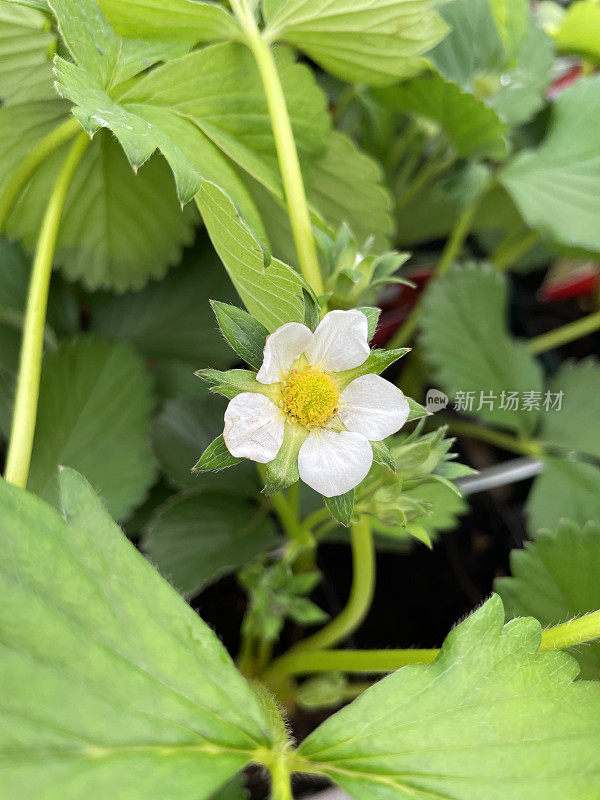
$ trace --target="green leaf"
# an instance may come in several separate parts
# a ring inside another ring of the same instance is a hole
[[[526,617],[503,626],[504,610],[496,595],[449,634],[437,660],[428,666],[407,666],[375,684],[350,705],[327,720],[301,744],[298,753],[357,800],[397,800],[401,797],[471,799],[509,797],[513,800],[563,800],[567,797],[592,798],[596,790],[599,759],[597,724],[600,700],[596,686],[583,682],[572,683],[578,668],[572,658],[560,651],[538,655],[541,633],[539,622]]]
[[[600,525],[596,522],[581,526],[563,519],[556,528],[538,533],[534,542],[526,542],[524,550],[513,550],[510,559],[512,577],[496,580],[495,587],[503,600],[508,617],[533,616],[544,626],[556,625],[600,608],[600,583],[597,579],[600,569]],[[580,665],[582,679],[600,679],[600,642],[570,649]]]
[[[424,299],[424,310],[420,320],[424,350],[434,370],[438,385],[457,402],[457,392],[473,392],[470,410],[463,408],[489,422],[529,435],[535,430],[539,417],[539,410],[510,409],[507,403],[501,408],[502,392],[542,392],[542,372],[536,361],[523,344],[510,335],[506,326],[507,280],[487,265],[468,264],[454,267],[449,273],[434,282]]]
[[[73,470],[64,469],[60,475],[62,509],[66,520],[45,502],[0,480],[0,499],[3,601],[0,612],[3,692],[1,750],[11,753],[3,768],[3,791],[7,797],[59,800],[81,796],[124,797],[124,792],[151,800],[191,797],[203,800],[252,760],[256,748],[272,746],[268,720],[248,685],[236,671],[220,641],[122,534],[86,481]]]
[[[298,47],[328,71],[345,80],[379,85],[391,83],[398,78],[413,74],[423,60],[418,58],[443,38],[448,30],[426,0],[388,2],[384,0],[378,0],[362,6],[346,0],[267,0],[262,4],[268,26],[265,34],[271,41],[280,40]]]
[[[336,381],[341,389],[345,388],[351,381],[360,376],[366,374],[380,374],[390,366],[405,355],[410,352],[411,348],[398,348],[400,349],[380,350],[375,349],[371,351],[369,356],[363,364],[355,368],[341,372],[336,374]]]
[[[508,59],[517,57],[522,43],[527,34],[529,26],[529,4],[527,0],[490,0],[490,7],[496,27],[504,46]]]
[[[215,184],[204,182],[198,196],[197,201],[213,244],[241,298],[251,315],[271,332],[288,321],[304,322],[303,282],[299,274],[286,264],[275,259],[266,264],[265,255],[259,243],[237,212],[233,203]]]
[[[483,156],[493,158],[503,158],[507,152],[507,126],[498,116],[496,112],[475,96],[465,91],[458,85],[447,80],[437,73],[428,73],[404,82],[400,85],[379,90],[374,94],[378,100],[394,110],[407,111],[434,121],[439,124],[453,146],[457,154],[464,157]]]
[[[17,6],[12,2],[1,1],[0,6],[0,101],[7,105],[29,101],[55,99],[56,95],[53,88],[53,79],[50,58],[56,47],[57,42],[55,34],[51,31],[47,16],[36,9]]]
[[[151,71],[120,94],[118,103],[112,99],[86,70],[57,58],[55,64],[58,90],[76,104],[75,114],[91,134],[101,126],[110,127],[124,149],[132,166],[140,166],[156,148],[160,149],[174,172],[180,198],[185,203],[195,195],[203,181],[214,182],[230,195],[247,223],[261,236],[262,230],[256,210],[236,170],[238,166],[262,183],[277,196],[284,197],[268,109],[259,72],[250,51],[240,44],[226,43],[209,46],[167,63]],[[308,68],[294,62],[288,49],[278,49],[275,57],[300,154],[314,158],[322,153],[330,124],[325,108],[325,97]]]
[[[108,132],[102,132],[94,140],[85,154],[72,182],[61,221],[55,261],[69,280],[82,280],[89,289],[110,288],[120,291],[143,286],[150,277],[160,278],[171,265],[179,261],[183,246],[190,243],[195,216],[192,207],[181,212],[171,174],[163,159],[155,156],[136,176],[131,170],[120,148]],[[68,144],[47,159],[33,177],[11,216],[7,230],[12,237],[20,238],[30,250],[34,250],[47,201],[68,150]],[[31,111],[30,125],[37,125],[35,114],[41,103],[0,110],[0,131],[4,114],[14,111],[27,114]],[[53,115],[64,108],[64,103],[45,103],[44,113],[57,122]],[[14,142],[15,155],[24,151],[21,143]],[[19,135],[15,128],[11,135]]]
[[[600,209],[600,143],[597,136],[596,122],[600,113],[600,77],[582,78],[562,93],[555,103],[549,132],[537,149],[521,153],[499,173],[499,178],[514,199],[528,225],[557,243],[582,247],[592,250],[600,250],[600,231],[597,220]]]
[[[103,15],[96,0],[49,0],[49,5],[57,20],[60,32],[69,51],[75,62],[90,73],[95,83],[104,88],[115,87],[157,62],[183,54],[188,46],[177,43],[147,42],[118,37]]]
[[[353,514],[355,498],[355,488],[346,493],[329,498],[323,497],[326,506],[333,517],[344,526],[349,526]]]
[[[299,480],[298,457],[300,448],[308,436],[308,430],[302,426],[291,423],[285,426],[283,442],[275,458],[267,464],[265,485],[263,489],[264,494],[269,495],[288,488]]]
[[[452,0],[440,8],[440,13],[451,29],[451,33],[431,53],[432,60],[443,75],[479,97],[495,109],[501,118],[511,125],[525,122],[537,112],[544,102],[544,91],[550,81],[553,61],[551,39],[538,27],[533,14],[529,16],[528,33],[515,57],[512,47],[506,49],[494,19],[493,5],[486,0]]]
[[[216,296],[225,300],[234,300],[235,294],[214,253],[209,245],[185,255],[184,262],[160,281],[147,284],[142,291],[121,294],[95,293],[89,298],[91,329],[104,337],[131,343],[139,353],[152,362],[178,361],[186,365],[190,375],[200,366],[227,367],[232,363],[232,353],[220,335],[207,299]]]
[[[233,349],[242,359],[257,370],[261,367],[263,360],[263,353],[267,336],[269,332],[263,325],[246,312],[232,305],[216,301],[211,301],[211,305],[222,333]]]
[[[554,38],[560,53],[574,53],[592,61],[596,63],[600,63],[600,8],[594,0],[579,0],[569,5]]]
[[[272,520],[265,515],[265,511],[240,498],[224,493],[203,493],[195,495],[178,495],[158,508],[148,524],[142,542],[142,548],[164,576],[184,595],[195,595],[205,586],[232,572],[276,546],[278,540]]]
[[[389,448],[383,441],[372,441],[371,445],[373,452],[373,459],[375,462],[385,466],[393,472],[396,473],[396,461]]]
[[[567,518],[583,526],[589,521],[600,519],[600,469],[593,464],[546,456],[542,473],[537,477],[528,498],[526,508],[528,519],[528,528],[534,535],[539,529],[554,527],[560,519]]]
[[[213,440],[204,451],[194,467],[195,471],[218,471],[241,463],[245,459],[232,456],[227,448],[222,434]]]
[[[61,345],[57,351],[47,354],[43,364],[35,438],[28,484],[29,489],[55,505],[59,503],[56,472],[59,465],[78,468],[101,495],[115,517],[124,518],[142,501],[154,478],[154,465],[148,445],[148,438],[152,400],[149,380],[142,361],[126,346],[90,337],[75,339]]]
[[[198,42],[214,42],[222,40],[232,40],[240,38],[241,32],[239,26],[234,17],[218,4],[193,0],[168,0],[168,4],[161,0],[98,0],[100,7],[114,30],[121,36],[136,38],[187,42],[190,46]]]
[[[600,385],[600,366],[595,359],[589,358],[579,362],[565,362],[549,382],[548,391],[552,393],[554,401],[562,391],[559,408],[547,410],[542,417],[542,426],[540,438],[547,444],[569,451],[574,451],[600,458],[600,429],[598,423],[600,416],[600,398],[598,389]]]

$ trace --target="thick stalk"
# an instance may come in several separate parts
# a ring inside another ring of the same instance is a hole
[[[86,133],[82,133],[74,142],[61,169],[48,203],[39,236],[30,280],[12,425],[6,465],[6,480],[24,488],[27,482],[35,429],[48,295],[54,254],[60,221],[69,187],[77,167],[90,141]]]
[[[527,346],[530,352],[534,354],[539,354],[571,342],[583,337],[600,329],[600,310],[580,319],[538,336],[531,339],[527,342]]]
[[[540,652],[564,649],[600,638],[600,610],[586,614],[583,616],[545,630],[542,634],[542,641],[540,647]]]
[[[15,204],[30,178],[44,160],[60,146],[74,137],[81,128],[80,123],[73,117],[68,120],[52,131],[35,146],[21,162],[10,178],[0,198],[0,232],[2,231]]]
[[[286,102],[273,55],[269,45],[263,38],[252,13],[245,0],[231,0],[231,6],[244,31],[247,44],[253,54],[260,73],[267,101],[291,225],[302,274],[317,295],[324,294],[324,289],[298,155]]]
[[[270,766],[272,779],[272,800],[293,800],[293,796],[291,786],[291,776],[289,767],[286,759],[283,755]]]
[[[288,659],[292,654],[330,647],[344,639],[360,626],[370,608],[375,584],[375,554],[370,524],[367,517],[363,516],[358,522],[352,524],[350,532],[353,564],[353,578],[348,603],[338,616],[316,633],[300,642],[281,657],[275,660],[265,674],[265,679],[270,682],[279,678],[279,664]]]

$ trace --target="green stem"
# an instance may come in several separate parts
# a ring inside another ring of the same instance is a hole
[[[293,800],[293,796],[291,786],[291,773],[285,755],[277,759],[270,765],[272,780],[272,800]]]
[[[503,449],[523,455],[538,457],[544,452],[541,444],[532,440],[518,438],[510,434],[481,426],[477,424],[459,420],[448,420],[447,423],[449,432],[456,435],[462,435],[476,438]]]
[[[444,275],[455,261],[470,230],[473,219],[479,205],[480,197],[468,205],[458,217],[451,234],[443,250],[435,272],[435,278]],[[422,307],[419,300],[401,327],[394,335],[388,344],[388,348],[397,348],[409,343],[415,334]]]
[[[600,638],[600,611],[594,611],[583,616],[545,630],[542,634],[542,639],[539,652],[545,652],[553,650],[560,650]]]
[[[73,117],[66,121],[48,134],[35,146],[21,162],[10,178],[0,198],[0,232],[4,229],[5,225],[16,202],[30,178],[44,160],[59,147],[74,137],[81,128],[80,123]]]
[[[534,354],[539,354],[563,345],[583,337],[600,329],[600,310],[580,319],[533,338],[527,342],[527,346],[530,352]]]
[[[289,215],[302,274],[317,295],[323,295],[324,289],[298,155],[285,98],[272,52],[269,45],[262,36],[246,0],[231,0],[231,6],[244,31],[247,44],[253,54],[260,73],[267,101],[278,157]]]
[[[278,677],[330,671],[352,673],[389,673],[407,665],[431,663],[439,653],[439,649],[400,649],[396,650],[323,650],[307,652],[291,651],[278,661]],[[540,646],[540,653],[556,650],[561,650],[600,638],[600,611],[596,611],[543,631]]]
[[[279,664],[284,662],[294,654],[330,647],[344,639],[359,626],[367,614],[371,604],[375,583],[375,554],[370,524],[368,517],[364,516],[351,526],[351,542],[353,565],[353,576],[349,600],[343,611],[327,625],[289,650],[286,654],[275,660],[265,674],[265,679],[270,681],[279,677]]]
[[[66,198],[73,176],[91,139],[83,132],[74,142],[60,171],[48,203],[39,236],[30,281],[24,327],[11,433],[6,465],[6,480],[24,488],[27,482],[35,429],[47,305],[53,258],[58,234],[59,225]]]
[[[496,269],[500,271],[504,271],[508,269],[529,251],[537,242],[539,238],[539,234],[535,231],[528,231],[524,234],[517,234],[506,238],[501,243],[489,259]]]
[[[415,196],[444,172],[448,169],[453,161],[444,153],[435,153],[424,164],[411,181],[407,188],[398,199],[396,205],[396,212],[401,211]]]

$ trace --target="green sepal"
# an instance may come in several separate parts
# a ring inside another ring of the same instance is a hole
[[[371,444],[373,452],[373,458],[375,462],[386,467],[395,473],[396,471],[396,461],[389,448],[383,441],[372,441]]]
[[[332,516],[339,522],[347,528],[350,524],[354,508],[355,496],[355,488],[346,493],[329,498],[324,498],[325,504]]]
[[[461,491],[455,483],[444,476],[434,473],[427,475],[418,477],[414,479],[405,481],[403,484],[403,489],[409,490],[425,483],[439,483],[449,489],[459,497],[463,496]]]
[[[222,433],[205,449],[200,458],[193,468],[194,472],[216,471],[225,469],[235,465],[244,460],[243,458],[239,458],[232,455],[227,449]]]
[[[304,322],[311,331],[315,330],[320,321],[320,306],[316,297],[311,292],[304,288],[302,289],[304,304]]]
[[[394,447],[394,456],[398,471],[403,475],[410,475],[425,463],[431,452],[432,444],[430,440],[426,439],[420,439],[413,442]]]
[[[410,410],[408,415],[407,422],[408,422],[424,418],[432,414],[423,406],[418,403],[413,399],[407,396],[406,399],[409,405]]]
[[[270,396],[269,390],[269,386],[259,383],[256,379],[256,375],[253,371],[238,369],[223,371],[212,369],[205,369],[195,372],[195,375],[205,381],[213,384],[211,391],[221,394],[230,399],[241,393],[246,392],[260,393]]]
[[[309,626],[325,623],[329,618],[329,615],[312,601],[305,597],[294,596],[288,599],[287,608],[287,616],[298,624]]]
[[[284,437],[283,442],[274,460],[268,463],[266,471],[266,481],[262,493],[270,495],[287,488],[299,480],[298,459],[299,449],[308,436],[308,430],[299,425],[287,422],[284,429]]]
[[[375,517],[371,517],[371,524],[373,531],[381,535],[397,539],[402,539],[408,534],[412,536],[427,546],[429,549],[433,549],[433,544],[430,536],[424,527],[415,523],[409,523],[405,525],[387,525],[383,523]]]
[[[399,348],[401,349],[381,350],[372,350],[365,362],[361,365],[353,369],[340,372],[333,376],[340,390],[344,388],[356,378],[366,374],[379,374],[405,355],[410,352],[411,348]]]
[[[266,339],[269,333],[265,326],[245,311],[232,305],[217,301],[211,301],[211,306],[216,317],[221,332],[234,351],[246,362],[251,366],[260,369],[263,361],[263,355]]]
[[[375,333],[379,318],[381,313],[381,309],[377,307],[364,306],[357,309],[366,316],[368,323],[368,341],[371,340]]]

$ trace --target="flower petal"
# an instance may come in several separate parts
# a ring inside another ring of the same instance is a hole
[[[410,410],[409,404],[401,390],[388,381],[375,374],[368,374],[356,378],[345,388],[340,397],[339,416],[348,430],[361,434],[370,441],[380,441],[398,431],[407,421]]]
[[[323,429],[311,432],[299,450],[298,463],[300,478],[313,489],[326,497],[332,497],[346,493],[359,484],[369,472],[373,458],[372,448],[367,439],[356,433],[344,431],[336,432]]]
[[[281,326],[268,336],[265,342],[263,363],[256,377],[257,381],[264,384],[270,384],[280,382],[295,360],[302,354],[313,339],[313,334],[307,326],[296,322],[290,322]]]
[[[275,404],[264,395],[257,393],[244,392],[234,397],[229,403],[224,415],[225,423],[223,434],[226,447],[233,456],[246,458],[261,463],[268,463],[274,459],[283,444],[285,420],[284,414]]]
[[[327,313],[317,327],[313,336],[313,340],[304,351],[310,363],[325,370],[340,371],[354,368],[364,363],[370,352],[368,341],[368,322],[366,317],[361,311],[354,309],[349,311],[335,310]]]

